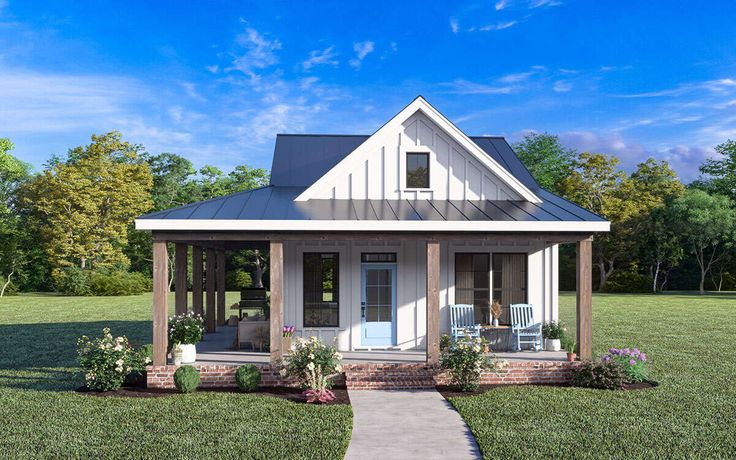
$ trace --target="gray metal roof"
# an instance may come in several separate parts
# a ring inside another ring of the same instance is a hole
[[[552,222],[567,221],[605,221],[602,218],[543,189],[538,190],[542,203],[501,200],[488,201],[476,200],[340,200],[318,199],[297,202],[293,200],[306,188],[269,186],[145,215],[140,219],[275,220],[334,220],[427,221],[548,221]]]

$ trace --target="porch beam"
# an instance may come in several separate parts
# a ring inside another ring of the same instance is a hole
[[[217,264],[217,277],[216,281],[217,287],[217,297],[216,301],[217,305],[217,326],[224,326],[226,323],[226,296],[225,281],[226,277],[225,268],[225,253],[222,249],[216,252]]]
[[[439,241],[429,239],[426,243],[426,261],[427,263],[426,276],[427,285],[426,290],[426,338],[426,359],[428,364],[438,364],[440,356],[440,323],[439,316],[440,308],[439,288],[440,280],[440,248]]]
[[[270,358],[272,363],[276,363],[280,362],[283,355],[282,343],[284,297],[283,258],[283,242],[275,240],[270,242]]]
[[[164,241],[157,241],[153,243],[153,365],[158,366],[165,365],[168,345],[167,343],[168,323],[168,265],[167,243]]]
[[[212,249],[207,249],[206,254],[206,330],[211,333],[216,331],[216,252]]]
[[[176,242],[175,247],[175,313],[178,315],[187,313],[188,307],[188,290],[187,286],[188,282],[188,248],[186,244]]]
[[[578,356],[582,360],[587,360],[592,359],[592,238],[577,243],[576,252],[576,324]]]
[[[555,244],[572,243],[590,238],[590,232],[526,232],[522,233],[506,232],[489,233],[465,232],[335,232],[254,232],[244,231],[240,232],[218,231],[154,231],[153,240],[161,240],[181,242],[200,245],[204,247],[221,248],[218,242],[259,242],[275,240],[280,241],[299,241],[303,240],[322,241],[341,241],[350,240],[383,241],[387,239],[398,240],[449,240],[503,242],[524,240]]]
[[[203,292],[204,275],[203,272],[203,249],[198,246],[192,246],[192,305],[193,313],[199,315],[204,315]]]

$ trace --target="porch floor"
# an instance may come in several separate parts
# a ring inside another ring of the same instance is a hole
[[[217,328],[217,332],[205,334],[204,340],[197,345],[197,364],[222,364],[269,363],[270,356],[268,352],[260,352],[248,350],[233,350],[237,327],[222,326]],[[343,363],[349,364],[368,363],[413,363],[424,362],[427,354],[422,350],[403,351],[385,350],[376,350],[374,351],[349,351],[343,352]],[[537,352],[524,350],[520,352],[494,352],[497,359],[502,360],[527,362],[550,361],[566,361],[565,352],[553,352],[543,351]]]

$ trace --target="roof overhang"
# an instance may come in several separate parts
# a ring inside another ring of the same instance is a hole
[[[607,221],[403,221],[327,220],[245,220],[207,219],[136,219],[135,224],[137,230],[162,231],[324,231],[328,232],[341,231],[404,232],[569,232],[609,232],[611,223]]]

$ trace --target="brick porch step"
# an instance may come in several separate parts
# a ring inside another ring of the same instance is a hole
[[[344,370],[346,386],[349,389],[426,389],[435,387],[435,369],[424,364],[410,363],[412,364],[383,363],[385,364],[361,364],[345,365]]]

